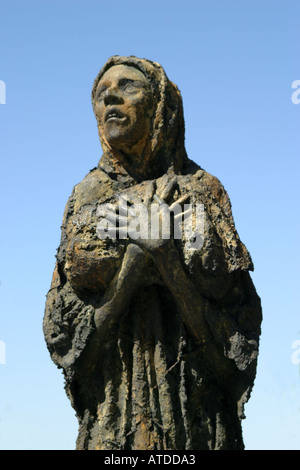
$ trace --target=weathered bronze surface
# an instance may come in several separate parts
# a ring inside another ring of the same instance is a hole
[[[251,257],[237,234],[227,193],[219,181],[190,160],[185,152],[183,107],[179,89],[168,79],[161,65],[144,59],[114,56],[103,66],[94,83],[92,98],[103,154],[97,167],[75,186],[66,206],[53,280],[47,298],[44,320],[44,334],[52,360],[64,371],[66,391],[79,419],[78,449],[116,450],[121,449],[151,450],[244,449],[241,422],[255,380],[261,320],[261,305],[249,274],[253,268]],[[126,196],[128,201],[138,201],[147,207],[159,200],[171,205],[175,203],[204,204],[204,243],[199,249],[191,249],[187,238],[175,239],[171,237],[145,238],[122,238],[120,225],[116,238],[101,239],[97,233],[99,218],[98,206],[108,203],[111,210],[118,207],[120,196]]]

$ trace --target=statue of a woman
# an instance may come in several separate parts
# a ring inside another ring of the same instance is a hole
[[[79,422],[77,449],[119,450],[123,449],[152,450],[243,449],[241,425],[244,406],[248,399],[255,379],[261,319],[260,301],[248,272],[253,269],[250,256],[235,230],[229,198],[219,181],[187,158],[184,143],[184,123],[181,97],[178,88],[168,79],[161,65],[144,59],[114,56],[109,59],[96,78],[92,92],[92,102],[104,154],[99,163],[73,190],[66,207],[62,227],[62,235],[51,287],[47,299],[44,321],[44,334],[52,359],[64,371],[66,391],[76,412]],[[170,210],[170,222],[153,236],[136,236],[125,230],[138,200],[149,211],[156,204],[160,222],[166,207],[192,208],[200,205],[204,208],[202,242],[197,245],[190,238],[191,233],[183,231],[181,237],[175,237],[172,228],[176,222]],[[105,219],[115,230],[115,235],[99,236],[99,223]],[[122,205],[126,200],[127,212]]]

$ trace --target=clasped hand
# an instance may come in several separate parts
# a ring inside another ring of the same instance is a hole
[[[167,203],[156,194],[152,197],[142,201],[135,196],[127,195],[120,195],[118,204],[103,204],[98,209],[97,214],[101,219],[97,227],[98,236],[102,238],[109,238],[123,240],[130,240],[144,250],[150,254],[173,242],[175,227],[181,222],[184,212],[181,212],[174,215],[174,208],[185,201],[189,197],[185,195],[169,206]]]

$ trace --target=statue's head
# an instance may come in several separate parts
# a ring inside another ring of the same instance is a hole
[[[144,152],[151,136],[153,112],[154,106],[150,87],[148,81],[143,73],[136,68],[126,65],[115,65],[106,71],[98,83],[95,96],[95,113],[103,136],[112,149],[116,151],[121,151],[126,155],[137,158]]]
[[[131,57],[112,56],[100,71],[94,83],[92,93],[92,104],[97,121],[99,134],[104,154],[118,165],[122,166],[131,174],[139,179],[158,176],[166,171],[171,165],[175,170],[180,169],[186,157],[184,142],[184,126],[182,102],[179,90],[167,77],[162,67],[158,64],[148,60]]]

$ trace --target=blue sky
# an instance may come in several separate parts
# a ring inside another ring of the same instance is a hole
[[[64,392],[62,374],[51,361],[43,339],[42,326],[45,298],[50,284],[64,207],[73,188],[97,163],[101,153],[90,97],[93,80],[101,67],[111,55],[134,55],[154,60],[162,64],[167,74],[179,87],[183,97],[186,127],[186,147],[190,158],[221,180],[230,195],[236,225],[241,238],[251,253],[256,268],[252,276],[262,302],[264,315],[258,371],[253,393],[246,407],[246,418],[243,428],[246,449],[299,449],[300,401],[299,353],[291,345],[300,340],[299,289],[299,213],[298,198],[300,105],[292,104],[292,82],[300,79],[299,54],[299,32],[300,0],[122,0],[107,1],[81,0],[2,0],[0,4],[0,79],[6,84],[6,104],[0,104],[1,231],[0,237],[0,339],[6,346],[5,364],[0,364],[0,449],[74,449],[77,432],[77,420]]]

